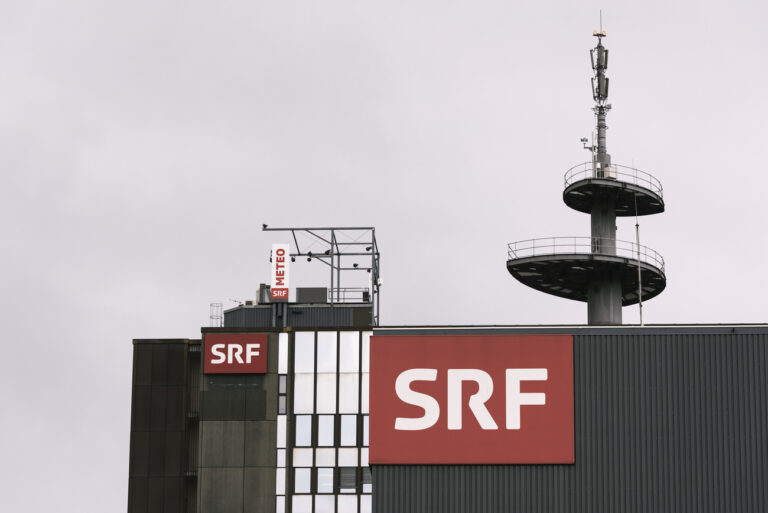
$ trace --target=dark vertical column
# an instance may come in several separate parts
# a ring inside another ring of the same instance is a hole
[[[588,293],[588,325],[620,325],[622,322],[622,297],[621,284],[618,276],[607,268],[602,268],[595,275],[589,286]]]
[[[604,267],[598,269],[589,285],[587,293],[588,303],[588,325],[618,325],[622,323],[622,297],[621,284],[618,276],[608,268]],[[591,224],[592,252],[596,254],[609,255],[616,255],[616,216],[614,198],[609,194],[598,194],[595,199],[591,213]],[[606,121],[607,107],[597,106],[598,146],[594,164],[595,178],[610,178],[609,171],[611,160],[606,147],[606,134],[607,126]]]
[[[185,412],[184,393],[187,340],[134,340],[134,370],[133,374],[128,507],[128,513],[182,513],[184,502],[183,470],[184,452]]]

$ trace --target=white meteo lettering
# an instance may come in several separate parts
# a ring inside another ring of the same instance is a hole
[[[254,358],[259,356],[261,344],[251,343],[245,345],[245,351],[243,350],[243,346],[239,344],[213,344],[211,347],[211,352],[214,357],[210,362],[212,364],[231,364],[235,363],[242,364],[251,364]],[[243,351],[245,354],[245,361],[243,358]]]
[[[290,244],[273,244],[272,247],[270,260],[271,264],[271,287],[270,298],[274,300],[286,301],[289,300],[290,262]]]
[[[285,286],[284,280],[285,278],[285,251],[283,248],[279,248],[274,252],[276,253],[275,260],[275,286],[279,286],[281,287]]]
[[[462,386],[465,381],[475,382],[478,388],[477,392],[469,397],[468,406],[482,430],[497,430],[498,426],[485,405],[492,395],[494,389],[492,376],[481,369],[447,369],[447,425],[449,430],[462,430]],[[396,379],[395,388],[397,396],[404,402],[424,409],[423,417],[414,418],[396,417],[395,430],[427,430],[438,422],[440,414],[440,405],[435,398],[427,394],[413,391],[410,384],[415,381],[437,381],[438,370],[422,368],[403,371]],[[548,381],[548,371],[545,367],[531,369],[507,369],[505,374],[506,382],[506,420],[505,425],[507,430],[519,430],[521,425],[521,405],[546,405],[546,393],[524,393],[520,391],[521,381]]]

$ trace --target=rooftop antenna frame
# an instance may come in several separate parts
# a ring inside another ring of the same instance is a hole
[[[329,302],[331,307],[343,302],[346,290],[340,286],[343,273],[364,271],[371,274],[371,293],[368,301],[372,306],[372,324],[378,327],[380,315],[380,288],[382,284],[380,274],[380,253],[374,227],[285,227],[273,228],[264,223],[261,230],[272,232],[290,232],[292,240],[291,258],[305,257],[309,260],[315,259],[328,266],[330,275],[330,287]],[[302,249],[296,233],[303,233],[323,245],[318,253],[307,248]],[[350,257],[370,257],[369,265],[361,265],[356,262],[350,263]],[[351,242],[339,240],[342,233],[350,237]]]

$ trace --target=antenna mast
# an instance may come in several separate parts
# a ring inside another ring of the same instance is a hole
[[[602,40],[606,36],[600,12],[600,30],[592,31],[598,42],[589,52],[593,73],[591,81],[598,140],[589,145],[588,138],[581,138],[584,148],[590,151],[590,161],[574,166],[565,173],[563,199],[567,205],[577,211],[590,215],[591,237],[553,237],[520,241],[508,245],[507,269],[517,280],[537,290],[553,295],[587,303],[587,322],[591,325],[618,325],[622,323],[622,307],[644,302],[661,293],[667,285],[663,257],[651,249],[640,245],[638,217],[664,212],[665,207],[661,183],[654,176],[631,167],[613,164],[607,149],[607,114],[611,107],[607,102],[609,91],[609,80],[606,75],[609,53]],[[616,218],[630,216],[636,217],[635,242],[616,240]]]

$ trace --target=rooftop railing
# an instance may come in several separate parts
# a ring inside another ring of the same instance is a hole
[[[584,162],[569,169],[564,176],[564,187],[566,188],[575,183],[582,180],[596,178],[614,180],[633,184],[650,190],[663,198],[663,189],[660,181],[650,174],[635,168],[616,164],[606,167],[599,167],[599,163],[589,162]]]
[[[655,267],[664,272],[665,265],[663,257],[656,251],[648,247],[631,242],[612,239],[591,237],[548,237],[519,241],[508,244],[508,260],[514,260],[528,257],[565,254],[590,254],[616,256],[638,260]]]
[[[342,287],[340,288],[328,290],[328,298],[329,302],[338,303],[370,303],[371,301],[370,288],[346,288]]]

